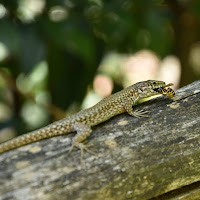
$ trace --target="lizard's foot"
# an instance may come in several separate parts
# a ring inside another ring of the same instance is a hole
[[[136,110],[132,112],[132,116],[139,118],[142,117],[149,117],[149,116],[145,114],[149,112],[150,111]]]
[[[81,151],[81,157],[80,162],[81,160],[81,165],[84,166],[85,165],[83,157],[84,155],[84,151],[86,151],[91,154],[96,156],[97,154],[94,152],[88,149],[93,146],[95,146],[91,144],[89,145],[85,145],[82,143],[74,143],[71,147],[69,151],[69,155],[71,153],[74,148],[75,147],[79,148]]]

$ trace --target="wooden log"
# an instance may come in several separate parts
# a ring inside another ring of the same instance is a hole
[[[77,148],[69,155],[68,153],[74,133],[64,136],[60,136],[44,140],[4,153],[0,155],[0,200],[15,199],[23,199],[30,200],[35,199],[46,200],[53,199],[66,200],[85,199],[83,200],[96,199],[100,200],[111,199],[123,200],[126,199],[141,200],[150,199],[179,199],[183,200],[188,199],[200,199],[200,165],[200,80],[176,91],[176,96],[172,99],[162,96],[135,106],[134,109],[138,109],[149,110],[149,118],[135,118],[125,114],[117,116],[93,129],[93,133],[88,140],[88,144],[94,144],[91,150],[97,153],[97,156],[86,153],[84,155],[85,165],[83,169],[80,164],[80,152]]]

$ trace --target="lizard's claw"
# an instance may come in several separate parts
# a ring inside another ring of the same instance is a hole
[[[84,151],[86,151],[91,154],[96,156],[97,154],[94,152],[88,149],[93,146],[95,146],[93,144],[87,145],[82,144],[84,143],[75,143],[77,144],[73,144],[70,149],[69,151],[69,155],[71,153],[74,148],[75,147],[79,148],[81,151],[81,157],[80,162],[81,160],[81,165],[84,166],[85,165],[83,157],[84,155]]]
[[[133,111],[132,115],[135,117],[139,118],[142,117],[149,117],[149,116],[145,114],[149,112],[150,111],[136,110],[134,111]]]

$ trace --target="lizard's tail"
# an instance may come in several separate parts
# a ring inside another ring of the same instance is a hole
[[[56,136],[61,135],[68,133],[72,131],[69,125],[65,125],[65,127],[64,127],[56,122],[54,123],[42,128],[17,137],[0,144],[0,153],[2,153],[16,148],[35,142],[44,139]]]

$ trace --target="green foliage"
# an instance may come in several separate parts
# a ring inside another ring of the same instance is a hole
[[[15,82],[21,74],[27,75],[31,73],[38,64],[44,61],[48,64],[48,75],[45,79],[49,81],[46,89],[51,95],[52,103],[60,108],[65,109],[74,102],[81,103],[88,87],[91,83],[101,60],[105,52],[114,51],[126,53],[135,52],[140,49],[147,48],[152,50],[162,57],[175,52],[175,31],[173,21],[176,15],[170,6],[175,2],[183,10],[188,9],[197,16],[200,16],[200,6],[198,0],[194,1],[179,1],[149,0],[87,0],[78,0],[70,1],[56,0],[46,1],[42,0],[38,1],[18,0],[2,0],[0,5],[5,11],[5,15],[0,16],[0,44],[3,44],[8,51],[8,56],[4,59],[0,60],[0,68],[7,69]],[[20,109],[24,101],[21,97],[17,97],[19,109],[15,110],[17,116],[19,117]],[[27,6],[28,1],[34,3],[37,8],[34,12]]]

